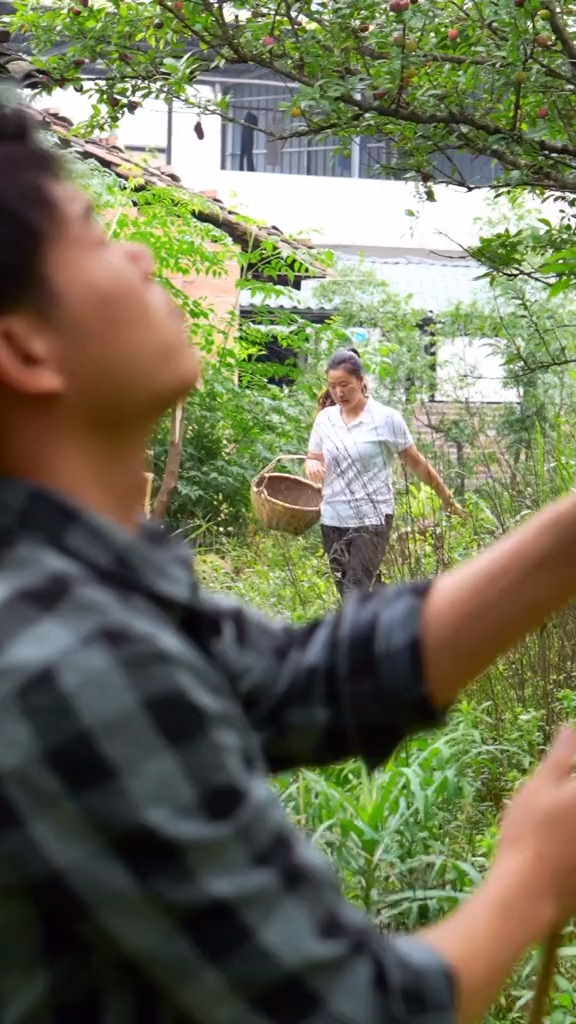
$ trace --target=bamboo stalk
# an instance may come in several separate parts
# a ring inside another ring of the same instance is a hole
[[[165,517],[169,507],[172,496],[177,486],[184,445],[185,433],[185,408],[183,402],[179,402],[171,411],[170,435],[168,449],[161,482],[151,508],[151,515],[161,523]]]
[[[145,475],[146,486],[144,502],[144,514],[145,518],[150,519],[152,503],[152,491],[154,479],[154,475],[150,472],[146,472]]]

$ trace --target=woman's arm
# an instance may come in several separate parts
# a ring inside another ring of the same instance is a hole
[[[463,514],[463,510],[455,502],[453,496],[439,475],[422,453],[418,449],[415,444],[412,444],[399,453],[399,457],[405,466],[417,476],[419,480],[434,491],[442,502],[446,510],[459,514]]]

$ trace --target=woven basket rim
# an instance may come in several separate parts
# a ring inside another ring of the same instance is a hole
[[[266,488],[266,483],[269,478],[273,476],[292,479],[305,484],[307,488],[311,488],[320,495],[322,489],[317,485],[300,477],[294,476],[293,474],[269,473],[264,477],[264,481],[261,486],[257,486],[258,477],[252,481],[252,490],[255,495],[263,498],[271,504],[281,509],[303,512],[313,512],[315,513],[320,511],[320,502],[316,505],[295,505],[279,499],[269,494]]]
[[[299,483],[303,483],[307,488],[311,488],[317,492],[321,492],[322,488],[318,485],[302,477],[297,476],[293,474],[272,472],[274,473],[261,473],[254,477],[251,482],[251,486],[256,492],[260,493],[265,491],[266,481],[271,478],[278,478],[294,480]],[[258,487],[258,481],[262,479],[264,482]]]
[[[271,497],[266,493],[261,491],[256,493],[260,494],[260,495],[264,493],[266,498],[269,503],[278,507],[279,508],[303,513],[308,512],[320,512],[320,506],[304,506],[300,505],[298,506],[287,503]]]

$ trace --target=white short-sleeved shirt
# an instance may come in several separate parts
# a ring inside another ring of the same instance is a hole
[[[308,452],[323,455],[326,471],[323,490],[321,522],[326,525],[347,527],[384,524],[385,516],[394,511],[394,498],[392,480],[392,468],[393,456],[413,444],[412,436],[401,414],[369,397],[361,415],[349,425],[345,423],[339,406],[328,407],[318,414],[311,433]]]

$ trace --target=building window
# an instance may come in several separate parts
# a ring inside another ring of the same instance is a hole
[[[359,140],[360,157],[359,162],[359,177],[364,178],[381,178],[396,180],[401,180],[406,176],[401,168],[396,166],[399,162],[399,154],[397,148],[392,140],[383,136],[376,137],[364,137]]]
[[[448,150],[444,153],[434,154],[430,159],[430,174],[433,181],[468,186],[483,187],[491,185],[501,169],[495,161],[485,156],[477,156],[464,151]],[[401,180],[407,176],[401,165],[403,159],[393,140],[380,136],[360,139],[360,163],[359,172],[361,178],[379,178]]]
[[[507,383],[506,370],[496,339],[488,339],[465,337],[456,337],[449,339],[444,339],[438,349],[437,374],[435,400],[440,401],[478,403],[514,403],[519,401],[518,391]]]
[[[342,151],[343,147],[336,136],[317,140],[309,137],[282,139],[283,135],[304,126],[303,120],[291,115],[291,109],[282,109],[283,104],[290,104],[294,91],[284,83],[252,84],[248,83],[225,88],[229,98],[229,110],[234,122],[223,122],[222,170],[250,171],[312,176],[351,177],[351,157]]]
[[[503,171],[499,164],[488,156],[476,155],[463,151],[448,150],[444,153],[437,154],[431,159],[433,177],[436,181],[449,182],[462,186],[485,187],[491,185],[495,179]]]
[[[393,140],[384,136],[362,137],[344,143],[336,136],[319,139],[307,136],[287,138],[281,137],[305,127],[305,121],[293,114],[292,101],[296,90],[289,83],[277,80],[251,82],[248,78],[239,84],[225,83],[223,91],[228,98],[230,121],[223,121],[221,164],[222,170],[315,176],[367,178],[401,180],[407,176],[402,166],[402,157]],[[490,185],[501,169],[490,158],[451,150],[430,157],[431,176],[434,181],[477,187]]]

